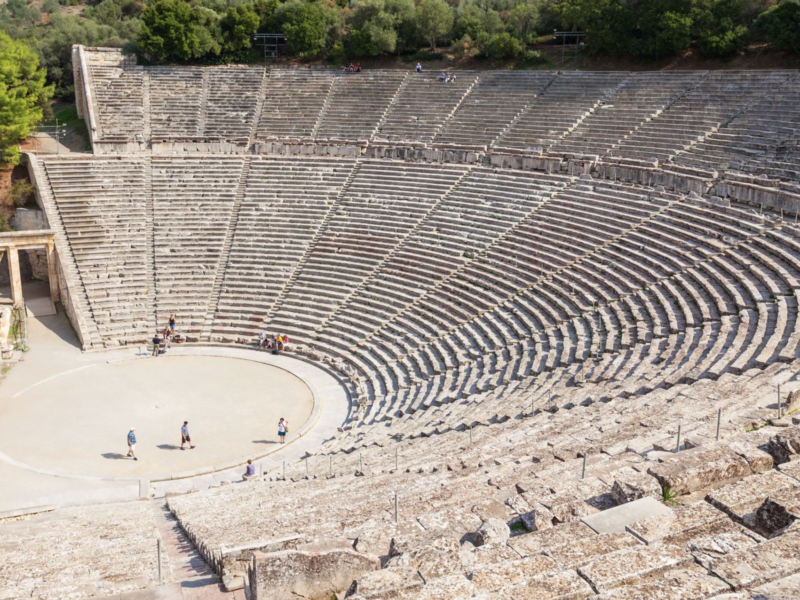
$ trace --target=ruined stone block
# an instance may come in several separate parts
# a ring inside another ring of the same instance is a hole
[[[686,494],[701,490],[712,489],[751,475],[752,471],[746,460],[726,446],[716,444],[701,447],[679,453],[665,462],[651,466],[647,471],[658,480],[662,487],[668,486],[672,493],[679,495]]]
[[[294,595],[312,598],[329,598],[332,592],[345,592],[355,580],[365,573],[380,569],[380,560],[377,556],[359,553],[353,550],[333,550],[319,553],[291,550],[270,553],[254,552],[248,575],[250,590],[250,597],[254,600],[283,600]]]
[[[791,575],[800,572],[800,533],[792,533],[783,535],[753,547],[731,553],[712,565],[712,573],[719,577],[736,590],[765,584]]]
[[[795,426],[786,429],[779,434],[777,434],[769,440],[767,450],[773,457],[775,464],[780,465],[791,461],[800,459],[800,427]]]
[[[658,499],[662,498],[662,490],[657,480],[651,475],[644,473],[636,473],[634,472],[615,479],[611,493],[618,504],[622,504],[643,498],[648,496]]]
[[[676,546],[663,544],[654,546],[640,546],[628,548],[606,555],[578,569],[578,573],[591,583],[593,587],[599,591],[604,591],[627,584],[633,583],[645,576],[692,562],[692,558],[687,552]]]

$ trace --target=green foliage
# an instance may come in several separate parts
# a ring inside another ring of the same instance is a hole
[[[146,54],[164,59],[186,61],[193,59],[199,59],[207,55],[218,55],[221,49],[218,39],[218,16],[211,10],[193,6],[182,0],[156,0],[146,8],[142,16],[138,42],[139,46]]]
[[[515,68],[518,69],[529,69],[538,66],[551,66],[551,62],[546,55],[538,51],[528,50],[524,54],[520,60],[516,63]]]
[[[662,489],[662,497],[664,502],[669,503],[676,503],[677,494],[672,490],[668,484],[665,484]]]
[[[253,4],[244,4],[237,7],[230,7],[220,22],[220,27],[222,39],[222,48],[224,55],[234,57],[251,48],[253,36],[260,24],[260,18]]]
[[[61,6],[58,0],[45,0],[42,5],[42,11],[46,13],[51,14],[56,13],[61,11]]]
[[[19,148],[17,144],[28,135],[30,130],[43,117],[43,108],[53,94],[53,86],[46,85],[46,71],[39,67],[38,57],[25,43],[11,39],[6,33],[0,31],[0,153],[4,162],[15,166],[19,161]]]
[[[412,63],[423,62],[427,61],[440,60],[444,59],[444,55],[438,52],[434,52],[427,50],[420,50],[412,54],[406,55],[402,58],[403,62]]]
[[[323,10],[319,4],[300,0],[291,0],[279,8],[279,19],[282,25],[282,30],[286,37],[289,50],[293,55],[316,55],[325,48],[326,20]]]
[[[35,189],[31,182],[26,180],[19,180],[14,182],[8,192],[8,202],[16,207],[24,207],[24,206],[35,203]]]
[[[759,16],[754,25],[754,30],[776,48],[800,53],[800,3],[792,0],[784,0],[780,4]]]
[[[27,0],[8,0],[5,4],[0,7],[0,16],[11,21],[20,26],[32,26],[38,24],[41,20],[41,12]]]
[[[413,0],[354,0],[351,9],[351,15],[347,22],[351,29],[349,44],[350,54],[357,56],[371,56],[380,54],[384,52],[394,52],[398,50],[398,38],[401,31],[407,32],[414,27],[415,9]]]
[[[524,47],[520,41],[506,32],[490,36],[484,34],[483,39],[479,38],[479,44],[481,48],[481,54],[486,57],[502,59],[508,59],[520,56],[524,52]]]
[[[454,19],[454,15],[452,9],[445,0],[420,0],[416,7],[416,23],[421,36],[429,43],[432,50],[435,50],[437,41],[450,33],[453,27]]]

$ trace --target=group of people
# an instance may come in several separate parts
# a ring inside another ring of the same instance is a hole
[[[455,82],[456,80],[456,73],[442,72],[441,73],[439,79],[440,82]]]
[[[153,339],[153,356],[157,356],[165,353],[171,344],[172,341],[176,336],[175,332],[176,322],[175,314],[170,314],[168,323],[160,334],[159,338],[159,331]]]
[[[258,346],[259,350],[271,350],[274,354],[278,354],[286,348],[289,342],[289,336],[284,334],[277,334],[270,337],[265,333],[258,334]]]
[[[352,62],[349,66],[345,66],[344,68],[344,72],[347,73],[360,73],[362,70],[360,63],[355,64],[355,66]]]

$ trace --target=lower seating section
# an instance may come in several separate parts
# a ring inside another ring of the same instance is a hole
[[[700,85],[687,93],[656,119],[645,124],[623,141],[613,154],[620,156],[634,158],[666,160],[690,148],[728,123],[750,105],[766,98],[770,91],[781,87],[789,78],[789,72],[734,72],[721,71],[710,73],[707,79]]]
[[[82,507],[70,507],[0,523],[0,594],[5,598],[63,599],[68,598],[111,597],[157,586],[159,572],[156,549],[160,536],[151,503],[138,501]]]
[[[410,75],[403,88],[395,98],[384,120],[374,138],[379,141],[402,142],[431,142],[445,122],[456,110],[466,95],[480,77],[475,73],[458,73],[456,81],[445,82],[441,81],[438,74],[425,72]]]
[[[257,105],[261,92],[262,81],[265,76],[264,68],[255,67],[221,67],[208,69],[208,94],[203,137],[207,139],[218,139],[246,145],[253,127]]]
[[[307,336],[330,316],[338,307],[360,287],[369,276],[426,217],[467,171],[465,167],[432,165],[368,160],[360,163],[352,181],[348,184],[304,261],[302,270],[287,289],[285,297],[268,323],[268,327]]]
[[[146,260],[145,160],[140,158],[94,160],[67,158],[44,161],[44,173],[55,214],[47,215],[52,226],[64,232],[69,248],[59,248],[62,267],[78,295],[73,301],[85,320],[84,344],[111,345],[139,342],[147,338],[146,309],[147,279],[150,268]]]
[[[256,137],[260,140],[275,138],[310,138],[314,135],[316,127],[334,80],[332,72],[292,69],[294,70],[273,70],[269,72],[265,96]]]
[[[152,161],[153,227],[152,233],[153,243],[156,314],[158,324],[163,326],[171,313],[176,313],[182,333],[196,334],[202,331],[214,282],[223,254],[226,237],[230,227],[244,162],[241,157],[199,157],[193,158],[154,156]]]
[[[631,74],[619,72],[594,73],[574,72],[567,72],[560,75],[525,112],[523,112],[495,144],[495,148],[502,149],[533,151],[537,148],[548,148],[573,130],[621,85],[627,81]]]
[[[168,140],[174,138],[194,138],[200,136],[200,119],[206,69],[195,67],[154,67],[148,70],[150,82],[150,93],[151,131],[153,140]]]
[[[391,102],[400,88],[410,75],[404,71],[377,71],[369,72],[353,73],[335,78],[319,129],[315,133],[315,137],[326,140],[330,139],[359,141],[370,139],[386,113]]]
[[[253,158],[229,256],[221,298],[214,325],[213,336],[239,335],[254,336],[259,332],[285,285],[291,282],[312,241],[319,231],[355,165],[354,160],[292,159]]]
[[[800,429],[768,426],[774,412],[765,398],[773,396],[776,381],[791,390],[799,388],[794,363],[722,379],[713,387],[680,385],[617,398],[593,398],[595,386],[574,382],[556,402],[546,404],[537,397],[534,415],[526,391],[509,392],[507,405],[499,407],[491,392],[471,405],[459,402],[431,409],[445,425],[468,422],[471,427],[414,429],[417,413],[380,427],[358,426],[323,447],[323,452],[294,464],[268,481],[253,481],[168,499],[170,509],[207,559],[224,575],[245,577],[250,588],[267,584],[251,565],[293,552],[334,545],[336,539],[359,554],[380,556],[382,569],[354,574],[348,597],[357,599],[506,597],[511,598],[660,598],[664,589],[683,598],[745,598],[794,596],[767,595],[769,591],[796,590],[800,541],[796,523],[800,501],[800,472],[781,455],[800,435]],[[715,442],[718,410],[721,414],[719,440]],[[676,448],[678,424],[684,435]],[[464,408],[463,417],[451,413]]]
[[[448,121],[437,135],[435,142],[439,144],[453,144],[459,146],[471,146],[486,147],[492,144],[514,120],[556,77],[556,73],[536,71],[532,72],[492,72],[482,75],[453,118]]]
[[[143,90],[143,71],[141,67],[123,67],[94,65],[89,68],[94,87],[94,109],[98,117],[100,130],[99,135],[102,139],[117,139],[122,140],[143,139],[144,119]]]

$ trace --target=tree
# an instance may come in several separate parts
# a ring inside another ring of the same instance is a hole
[[[325,20],[322,8],[317,4],[297,0],[283,5],[280,10],[283,33],[286,37],[289,50],[294,54],[300,54],[317,55],[325,46]]]
[[[519,40],[512,36],[507,32],[503,32],[479,41],[481,45],[482,54],[488,57],[503,59],[512,58],[521,55],[525,48]]]
[[[385,52],[396,52],[399,36],[398,30],[414,23],[415,9],[413,0],[356,0],[352,7],[350,22],[352,28],[350,36],[351,49],[355,55],[375,55]]]
[[[514,34],[522,43],[534,43],[536,40],[536,30],[539,24],[539,10],[537,5],[529,0],[520,4],[510,11],[507,23],[510,32]]]
[[[254,9],[254,4],[245,4],[229,8],[226,14],[220,21],[220,28],[222,36],[222,44],[223,52],[228,56],[235,56],[242,51],[249,50],[252,45],[253,35],[257,30],[260,24],[260,18]]]
[[[800,3],[790,0],[784,0],[778,6],[760,15],[754,24],[754,30],[763,32],[763,35],[770,44],[776,48],[800,53]]]
[[[417,26],[424,39],[430,43],[431,49],[435,49],[437,40],[447,35],[452,30],[454,18],[453,11],[445,0],[421,0],[416,8],[417,18]]]
[[[20,152],[17,144],[29,134],[30,130],[43,117],[43,108],[53,95],[54,85],[46,86],[46,70],[39,67],[39,57],[26,45],[21,41],[13,40],[4,32],[0,30],[0,151],[3,161],[11,165],[18,165]]]
[[[147,6],[142,16],[142,22],[139,34],[139,46],[147,54],[167,59],[176,59],[184,61],[201,58],[209,54],[218,55],[221,48],[217,38],[217,26],[215,13],[208,9],[194,7],[182,0],[158,0]]]

